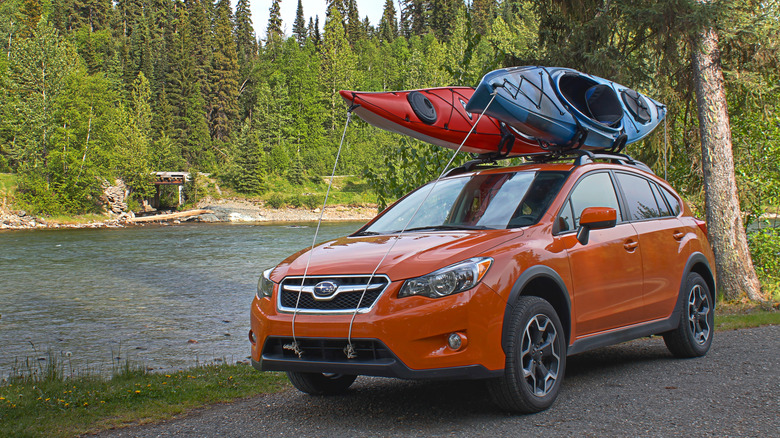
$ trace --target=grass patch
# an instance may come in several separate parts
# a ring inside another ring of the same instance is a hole
[[[14,200],[17,187],[17,175],[8,173],[0,173],[0,210],[8,208],[14,204]]]
[[[230,401],[259,394],[279,391],[287,386],[282,373],[260,373],[247,364],[238,363],[234,365],[214,365],[200,366],[189,370],[164,374],[150,373],[141,370],[125,369],[110,379],[93,376],[72,377],[64,378],[56,372],[42,375],[13,378],[0,384],[0,436],[22,437],[26,436],[67,437],[127,425],[148,423],[165,419],[203,405]]]
[[[9,193],[15,191],[17,184],[17,175],[9,173],[0,173],[0,193],[5,192]]]
[[[715,322],[715,329],[719,331],[724,330],[731,330],[756,327],[767,325],[780,325],[780,312],[773,310],[762,310],[747,314],[729,314],[719,315],[716,309]]]
[[[110,218],[109,216],[104,214],[85,214],[81,215],[53,215],[45,219],[50,222],[68,225],[79,225],[91,223],[96,222],[102,222]]]
[[[291,184],[286,178],[270,175],[266,181],[266,189],[262,195],[250,199],[259,199],[272,208],[281,208],[277,205],[285,206],[287,205],[312,209],[321,207],[328,189],[329,177],[312,177],[305,179],[301,185]],[[376,196],[369,188],[364,179],[356,176],[338,176],[334,178],[332,187],[328,197],[328,205],[344,205],[355,206],[376,205]]]
[[[756,303],[748,301],[726,301],[720,300],[717,305],[715,312],[715,326],[716,330],[732,330],[736,329],[757,327],[767,325],[780,325],[780,301],[776,300],[769,303]]]

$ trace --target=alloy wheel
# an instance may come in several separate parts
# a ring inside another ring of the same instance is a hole
[[[560,353],[556,340],[558,334],[552,321],[545,314],[536,314],[526,325],[523,336],[520,355],[524,379],[535,396],[542,397],[548,394],[553,388],[557,379],[560,365]]]
[[[701,286],[697,284],[691,290],[688,300],[688,317],[691,333],[695,341],[701,345],[707,342],[710,335],[711,329],[708,318],[711,311],[711,307],[709,295]]]

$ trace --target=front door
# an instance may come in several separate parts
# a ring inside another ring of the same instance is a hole
[[[610,173],[605,171],[586,174],[577,184],[558,216],[559,231],[557,237],[567,250],[571,268],[574,308],[574,339],[642,321],[643,307],[643,285],[642,256],[635,228],[623,219]],[[611,207],[618,211],[618,223],[614,228],[590,231],[590,239],[586,245],[582,245],[575,239],[581,213],[587,207]]]

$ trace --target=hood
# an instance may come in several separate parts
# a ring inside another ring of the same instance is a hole
[[[289,257],[274,269],[271,275],[272,281],[279,282],[286,276],[303,275],[308,261],[309,266],[307,275],[348,275],[371,274],[381,260],[377,274],[386,274],[394,281],[417,277],[469,258],[478,256],[493,247],[512,239],[522,236],[522,229],[509,230],[448,231],[444,232],[422,233],[415,232],[398,236],[394,235],[343,237],[317,245],[313,250],[303,250]]]

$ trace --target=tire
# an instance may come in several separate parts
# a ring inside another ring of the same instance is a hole
[[[564,376],[566,363],[566,338],[558,316],[553,308],[546,300],[536,297],[519,297],[511,316],[505,347],[506,359],[504,376],[487,381],[487,387],[492,401],[502,409],[519,413],[532,413],[541,411],[550,407],[556,399]]]
[[[711,345],[714,332],[714,305],[713,296],[705,280],[698,273],[692,272],[687,275],[685,284],[686,298],[677,328],[662,335],[667,347],[674,356],[681,358],[689,358],[705,356]]]
[[[291,383],[300,391],[313,395],[332,395],[345,393],[358,376],[355,375],[330,374],[316,373],[307,373],[288,371],[287,375]]]

